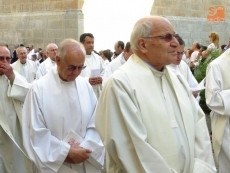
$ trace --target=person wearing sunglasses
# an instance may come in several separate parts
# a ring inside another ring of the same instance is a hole
[[[56,66],[49,71],[45,76],[34,82],[33,86],[28,93],[23,106],[22,125],[24,146],[29,156],[41,173],[52,172],[65,173],[69,172],[88,173],[98,173],[104,162],[104,155],[105,153],[103,144],[95,128],[94,119],[94,114],[97,102],[97,99],[91,86],[80,74],[85,68],[85,59],[86,53],[82,44],[72,39],[65,39],[59,44],[56,59]]]
[[[192,94],[185,80],[167,68],[166,65],[170,64],[177,59],[179,44],[173,26],[166,18],[159,16],[150,16],[139,19],[133,29],[130,38],[130,42],[133,53],[127,62],[118,69],[109,77],[102,90],[96,111],[96,127],[101,137],[106,149],[106,172],[151,173],[216,173],[209,134],[206,123],[205,116]]]
[[[15,173],[13,172],[21,173],[33,173],[32,164],[25,151],[23,146],[21,128],[21,117],[22,105],[28,91],[31,86],[26,80],[25,78],[15,71],[13,69],[10,64],[11,59],[10,52],[6,46],[0,46],[0,135],[0,168],[0,173]]]

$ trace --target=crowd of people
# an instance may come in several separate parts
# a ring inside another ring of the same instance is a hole
[[[230,153],[229,149],[230,139],[230,102],[228,98],[230,94],[230,75],[229,71],[230,63],[230,39],[228,44],[219,46],[219,35],[215,32],[209,33],[210,44],[206,46],[195,41],[191,46],[186,45],[181,35],[176,33],[172,25],[166,18],[159,16],[150,16],[142,18],[136,22],[130,35],[130,41],[126,43],[120,40],[115,42],[114,51],[107,49],[98,52],[94,50],[94,35],[90,33],[84,33],[79,37],[79,41],[72,39],[65,39],[59,44],[49,43],[45,49],[37,48],[32,44],[27,47],[22,44],[16,44],[12,53],[5,44],[0,45],[0,136],[0,173],[98,173],[102,168],[108,173],[204,173],[217,173],[217,166],[220,173],[228,173],[230,169]],[[195,78],[196,70],[202,61],[209,61],[206,73],[204,85],[207,106],[211,109],[211,120],[212,140],[211,142],[204,112],[199,105],[199,90],[195,90],[199,84]],[[213,60],[211,56],[213,51],[220,51],[220,56]]]

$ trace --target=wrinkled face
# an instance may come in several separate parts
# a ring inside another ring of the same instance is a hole
[[[56,55],[58,47],[56,44],[52,44],[48,46],[47,51],[47,56],[51,58],[51,60],[56,61]]]
[[[179,65],[182,59],[182,57],[184,53],[184,45],[179,45],[177,48],[177,57],[172,63],[172,64]]]
[[[92,38],[88,36],[86,36],[84,40],[83,44],[85,48],[87,56],[88,54],[89,56],[94,49],[94,38]]]
[[[160,70],[166,65],[170,64],[177,59],[177,50],[178,42],[175,36],[175,33],[173,28],[171,24],[166,20],[155,20],[151,22],[153,22],[154,26],[151,32],[151,35],[145,38],[140,38],[139,41],[139,45],[143,45],[142,52],[143,54],[144,52],[144,60],[149,63],[153,66],[158,70]],[[143,39],[143,44],[141,39]]]
[[[67,51],[64,59],[59,58],[57,55],[56,60],[59,76],[63,81],[68,81],[66,82],[73,81],[74,81],[78,75],[79,75],[84,68],[85,67],[84,65],[85,57],[84,53],[79,49],[81,48],[74,48],[76,49],[71,48],[73,49],[68,49]]]
[[[26,62],[27,58],[27,49],[24,47],[19,47],[17,50],[17,54],[19,61],[23,64]]]
[[[4,46],[0,46],[0,75],[4,74],[3,73],[1,70],[1,65],[4,64],[10,64],[11,59],[9,50],[5,47]]]

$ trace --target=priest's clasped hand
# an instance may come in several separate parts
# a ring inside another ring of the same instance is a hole
[[[89,155],[92,151],[91,150],[80,147],[71,147],[67,156],[65,160],[65,162],[73,163],[77,163],[78,164],[83,162],[89,158]]]

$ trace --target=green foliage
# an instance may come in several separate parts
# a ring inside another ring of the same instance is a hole
[[[198,83],[202,81],[205,78],[206,74],[206,70],[208,66],[208,64],[218,57],[218,56],[222,53],[218,50],[211,52],[209,56],[207,58],[203,58],[200,62],[199,66],[196,67],[195,72],[195,78],[197,79]],[[204,89],[201,93],[200,91],[200,96],[201,98],[200,103],[199,103],[203,111],[208,114],[209,112],[210,114],[210,109],[207,107],[205,99],[205,91]]]

